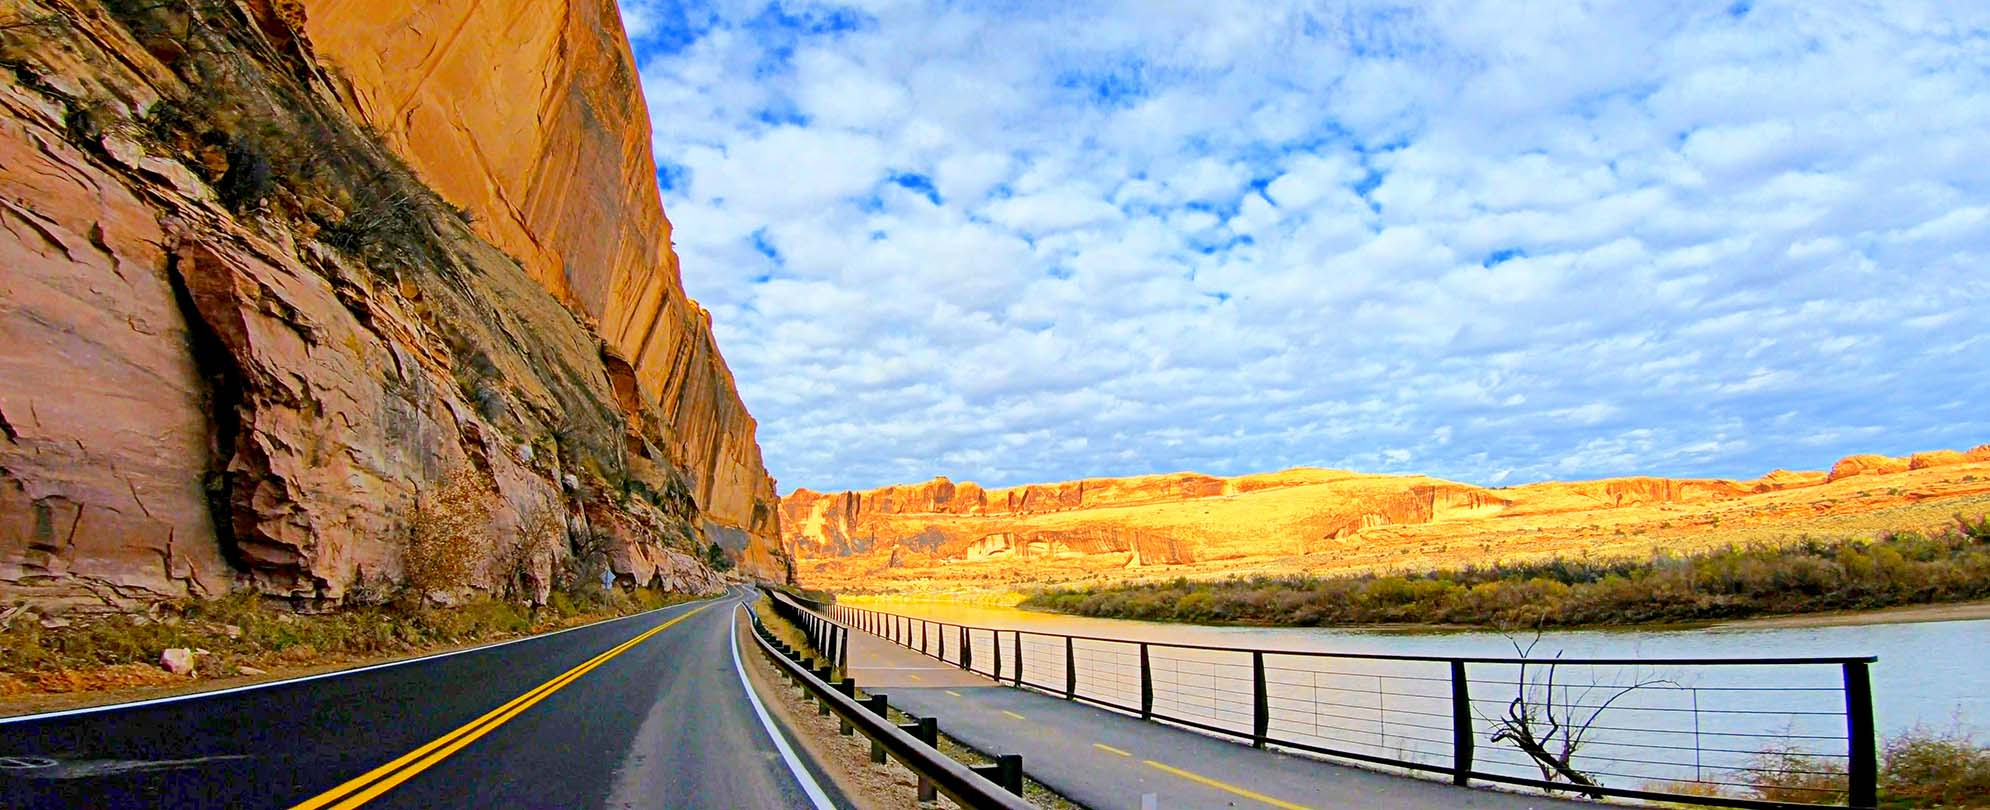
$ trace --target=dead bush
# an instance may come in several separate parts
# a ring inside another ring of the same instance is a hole
[[[478,475],[466,472],[453,477],[444,485],[421,494],[410,517],[408,544],[403,553],[402,566],[405,585],[418,597],[480,584],[476,578],[483,570],[491,544],[489,521],[493,504],[489,485]]]
[[[539,577],[540,563],[544,561],[546,569],[550,574],[558,549],[566,542],[567,534],[563,518],[558,510],[549,504],[527,509],[521,518],[516,537],[512,543],[500,545],[493,559],[493,575],[506,599],[518,602],[535,602],[541,589]]]

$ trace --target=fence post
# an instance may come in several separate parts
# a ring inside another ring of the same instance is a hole
[[[1014,684],[1019,688],[1022,684],[1023,675],[1022,668],[1023,663],[1022,652],[1022,631],[1018,630],[1013,636],[1014,642],[1013,654],[1014,664]]]
[[[1067,667],[1065,688],[1067,700],[1075,698],[1076,680],[1074,642],[1072,637],[1066,635],[1066,661]]]
[[[928,653],[929,647],[928,638],[929,634],[928,630],[930,622],[921,618],[920,623],[920,652],[924,654]]]
[[[1868,663],[1860,661],[1843,663],[1848,742],[1849,806],[1856,808],[1871,808],[1877,806],[1877,755],[1869,668]]]
[[[1268,737],[1269,715],[1269,707],[1264,654],[1260,651],[1253,651],[1253,696],[1254,700],[1253,719],[1253,747],[1261,749],[1266,747]]]
[[[1153,692],[1149,648],[1149,644],[1142,642],[1139,646],[1140,680],[1141,695],[1140,700],[1140,714],[1143,719],[1151,719],[1152,715]]]
[[[968,627],[960,626],[960,648],[961,668],[972,673],[971,640]]]
[[[1469,684],[1465,661],[1453,660],[1450,664],[1454,762],[1452,777],[1455,785],[1466,785],[1473,766],[1475,738],[1470,709]]]
[[[946,649],[945,645],[946,637],[944,630],[944,624],[942,624],[942,631],[936,634],[938,637],[938,647],[937,658],[944,662],[946,658]]]
[[[1001,678],[1002,662],[999,634],[1000,630],[991,630],[991,645],[993,662],[990,676],[999,683]]]
[[[889,720],[888,700],[886,695],[873,693],[862,703],[866,708],[880,718]],[[872,739],[870,749],[870,762],[881,764],[885,762],[886,756],[885,748],[880,741]]]

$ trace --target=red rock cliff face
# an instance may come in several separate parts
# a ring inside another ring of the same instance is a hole
[[[520,4],[484,35],[511,37],[505,70],[543,58],[551,65],[528,93],[450,61],[474,18],[469,3],[317,8],[283,0],[106,6],[87,0],[21,0],[0,10],[31,22],[0,34],[0,284],[0,602],[109,609],[246,588],[308,606],[332,606],[396,580],[423,494],[464,475],[483,483],[493,544],[464,588],[521,588],[540,597],[578,558],[596,559],[626,582],[701,591],[719,584],[689,553],[714,540],[763,572],[783,573],[772,484],[703,312],[683,297],[649,168],[645,119],[611,4],[588,4],[548,15]],[[531,546],[520,529],[535,514],[553,514],[571,545]],[[396,71],[406,71],[408,96],[381,103]],[[444,109],[470,116],[448,124],[422,119]]]
[[[658,442],[672,465],[691,473],[698,502],[734,552],[753,546],[745,561],[758,569],[777,543],[774,481],[764,472],[755,428],[712,336],[710,315],[685,295],[656,185],[649,119],[626,38],[612,0],[398,2],[391,0],[303,0],[309,41],[355,109],[445,198],[473,213],[476,231],[516,258],[536,281],[592,318],[614,351],[630,365],[644,407],[656,413]]]

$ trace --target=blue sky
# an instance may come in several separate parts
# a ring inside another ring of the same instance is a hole
[[[689,292],[709,308],[781,490],[864,488],[943,475],[992,485],[1185,470],[1228,475],[1302,465],[1427,474],[1484,484],[1635,474],[1753,477],[1776,467],[1821,468],[1843,454],[1975,446],[1990,434],[1990,7],[1964,3],[1571,3],[1517,14],[1511,2],[1377,3],[691,3],[621,0],[653,119],[660,183]]]

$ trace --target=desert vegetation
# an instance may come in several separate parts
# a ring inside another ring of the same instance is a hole
[[[1557,627],[1722,620],[1764,615],[1867,609],[1990,598],[1990,517],[1959,517],[1942,531],[1887,533],[1875,538],[1805,539],[1785,545],[1732,545],[1683,555],[1659,554],[1648,558],[1609,561],[1559,558],[1541,562],[1477,566],[1393,575],[1369,574],[1334,577],[1266,576],[1197,582],[1184,579],[1093,588],[1048,589],[1023,601],[1025,607],[1092,616],[1162,621],[1313,626],[1412,623],[1492,627]]]
[[[1889,739],[1882,745],[1879,778],[1879,807],[1883,810],[1980,810],[1990,807],[1990,747],[1959,731],[1939,732],[1917,729]],[[1648,785],[1653,789],[1690,795],[1825,805],[1842,804],[1847,800],[1847,779],[1842,761],[1791,750],[1768,750],[1757,755],[1746,770],[1733,775],[1732,783],[1686,782]]]

